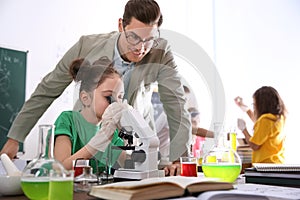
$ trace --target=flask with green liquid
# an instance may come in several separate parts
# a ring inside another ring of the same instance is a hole
[[[21,180],[21,186],[24,193],[29,199],[33,199],[46,200],[48,199],[49,188],[50,176],[50,171],[54,171],[58,173],[65,174],[65,169],[62,164],[58,161],[54,159],[53,153],[54,141],[54,125],[50,125],[46,124],[47,125],[39,125],[39,138],[38,151],[37,155],[25,168],[22,173]]]
[[[235,181],[239,175],[242,167],[240,158],[238,154],[230,147],[226,147],[225,142],[225,137],[223,129],[223,125],[220,123],[214,123],[214,135],[215,143],[210,151],[204,155],[202,162],[202,170],[206,178],[207,177],[217,178],[221,181],[226,182],[231,182],[231,183]]]

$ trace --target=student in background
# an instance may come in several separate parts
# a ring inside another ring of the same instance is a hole
[[[199,156],[202,147],[205,141],[205,137],[198,136],[193,134],[192,141],[192,155],[195,157],[200,157],[200,154]],[[200,125],[200,114],[197,108],[193,107],[192,107],[188,109],[188,110],[191,116],[192,129],[197,129]]]
[[[198,121],[196,126],[195,124],[198,119],[200,123],[200,114],[197,108],[198,107],[196,102],[194,101],[197,100],[193,98],[194,96],[192,92],[188,86],[184,85],[184,90],[187,101],[188,110],[191,116],[192,130],[192,135],[202,137],[204,138],[205,137],[213,138],[214,136],[213,132],[199,126],[199,125]],[[196,118],[192,119],[194,114]],[[198,118],[199,116],[199,120]],[[194,122],[194,126],[193,124]]]
[[[63,111],[55,121],[55,141],[54,152],[55,158],[63,164],[66,169],[72,169],[72,161],[80,158],[85,159],[89,159],[95,157],[98,162],[98,168],[100,168],[100,172],[105,170],[107,160],[109,159],[112,164],[116,162],[120,158],[121,164],[125,157],[120,156],[121,151],[110,151],[111,145],[124,146],[123,140],[118,137],[117,125],[115,124],[119,119],[118,113],[130,106],[122,102],[124,91],[124,86],[120,76],[117,71],[113,68],[111,61],[106,57],[101,57],[95,64],[91,65],[83,59],[78,59],[73,62],[69,69],[72,76],[77,84],[80,84],[79,93],[79,98],[83,106],[81,110],[77,111]],[[116,102],[111,104],[114,98]]]
[[[210,131],[204,128],[201,128],[200,125],[200,113],[197,108],[193,107],[190,107],[188,110],[191,116],[192,130],[193,137],[192,144],[192,152],[193,156],[198,157],[199,157],[197,152],[201,153],[200,152],[202,147],[205,141],[205,138],[213,138],[214,136],[214,135],[213,131]]]
[[[23,142],[27,135],[54,100],[60,96],[67,87],[73,80],[69,73],[69,66],[73,60],[80,57],[87,59],[91,63],[102,56],[106,56],[115,63],[115,67],[123,77],[125,91],[124,98],[128,100],[128,103],[140,112],[152,128],[154,128],[153,110],[151,102],[152,86],[156,83],[158,84],[160,99],[162,101],[167,117],[170,129],[170,138],[171,142],[170,151],[170,160],[175,165],[167,166],[166,175],[175,175],[180,173],[179,157],[187,154],[191,137],[191,125],[188,112],[185,106],[185,99],[181,79],[170,45],[167,40],[160,38],[160,27],[163,21],[162,13],[159,6],[155,0],[129,0],[125,6],[123,17],[118,19],[118,32],[114,32],[103,34],[95,34],[87,36],[82,36],[78,42],[70,49],[66,53],[59,62],[54,70],[47,75],[43,79],[29,99],[25,103],[14,121],[8,134],[8,140],[4,146],[0,153],[7,153],[11,158],[15,156],[19,147],[17,142]]]
[[[286,107],[282,99],[276,89],[272,87],[268,86],[264,86],[255,91],[253,95],[253,108],[254,112],[252,111],[245,105],[240,97],[235,98],[236,103],[243,111],[247,112],[249,116],[254,122],[253,132],[253,136],[250,135],[246,127],[246,122],[242,119],[238,119],[238,128],[242,131],[249,146],[253,149],[252,160],[253,163],[284,163],[285,159],[284,155],[285,145],[285,138],[286,136],[283,130],[285,123],[287,112]]]
[[[169,152],[170,141],[169,134],[169,128],[168,124],[167,117],[163,109],[163,107],[158,94],[157,88],[154,88],[154,90],[152,98],[152,103],[154,104],[155,118],[155,123],[158,139],[159,137],[160,143],[160,151],[161,161],[162,163],[167,160],[168,160]],[[200,116],[198,111],[196,107],[197,106],[193,98],[193,94],[187,85],[183,85],[183,87],[185,94],[186,102],[187,106],[193,106],[188,109],[190,116],[192,127],[192,143],[190,144],[194,143],[196,138],[198,139],[196,140],[197,144],[198,144],[200,140],[205,140],[205,137],[208,137],[213,138],[214,136],[213,132],[203,128],[201,128],[199,124],[200,120]],[[191,153],[195,152],[191,149]],[[195,147],[197,146],[193,145],[191,146]],[[197,150],[199,149],[198,147]]]

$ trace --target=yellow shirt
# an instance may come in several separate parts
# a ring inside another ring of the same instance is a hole
[[[250,139],[251,142],[255,144],[260,146],[259,150],[253,151],[252,158],[252,163],[284,163],[285,135],[283,129],[285,120],[282,115],[280,119],[281,120],[277,120],[277,116],[272,114],[264,114],[254,123],[254,131],[253,135]]]

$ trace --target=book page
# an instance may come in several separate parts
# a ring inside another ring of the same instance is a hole
[[[243,192],[236,190],[232,190],[228,191],[213,191],[205,192],[199,195],[197,199],[202,200],[270,200],[268,197],[262,196],[258,194],[253,193],[249,193]],[[285,199],[280,199],[276,198],[276,200],[283,200]]]
[[[144,179],[140,181],[130,181],[118,182],[105,185],[95,186],[91,187],[90,195],[106,199],[116,199],[114,200],[122,199],[126,200],[143,199],[161,199],[169,197],[176,197],[194,193],[197,193],[210,190],[219,190],[232,189],[234,185],[230,184],[231,183],[215,181],[219,179],[212,178],[196,177],[171,176],[167,177],[153,178]]]
[[[238,184],[236,188],[236,189],[224,191],[211,191],[205,192],[199,195],[197,199],[206,200],[253,200],[251,199],[260,200],[276,200],[298,200],[300,196],[300,189],[298,188],[285,187],[256,184]]]
[[[198,177],[192,177],[174,176],[170,176],[168,177],[150,178],[139,181],[129,181],[113,183],[112,184],[100,186],[100,187],[111,188],[118,188],[131,189],[135,189],[144,187],[152,185],[163,184],[168,183],[177,185],[182,188],[186,188],[187,186],[195,183],[208,182],[215,182],[219,179],[210,178]]]
[[[300,195],[300,188],[287,187],[277,186],[266,185],[258,184],[252,184],[249,183],[245,184],[238,184],[237,186],[237,190],[242,192],[249,193],[258,194],[262,196],[274,197],[286,199],[299,199]]]
[[[102,199],[122,200],[151,199],[161,199],[169,197],[178,197],[184,195],[185,190],[173,184],[168,183],[163,185],[152,185],[148,187],[128,188],[124,189],[124,188],[103,187],[99,186],[93,186],[89,194],[89,195],[101,198]]]

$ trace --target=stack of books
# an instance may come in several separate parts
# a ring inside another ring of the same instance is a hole
[[[244,138],[240,138],[236,139],[238,140],[237,152],[241,159],[242,163],[252,163],[252,149],[250,147],[246,142]]]
[[[248,144],[247,143],[245,139],[246,138],[237,138],[238,143],[237,150],[237,154],[238,154],[240,158],[242,163],[242,167],[241,174],[243,174],[246,167],[247,168],[248,168],[252,166],[252,150]]]
[[[295,187],[300,188],[300,164],[282,164],[260,163],[253,163],[253,167],[251,168],[246,168],[245,171],[245,182],[248,183],[253,183],[262,184],[273,185],[284,186]]]

